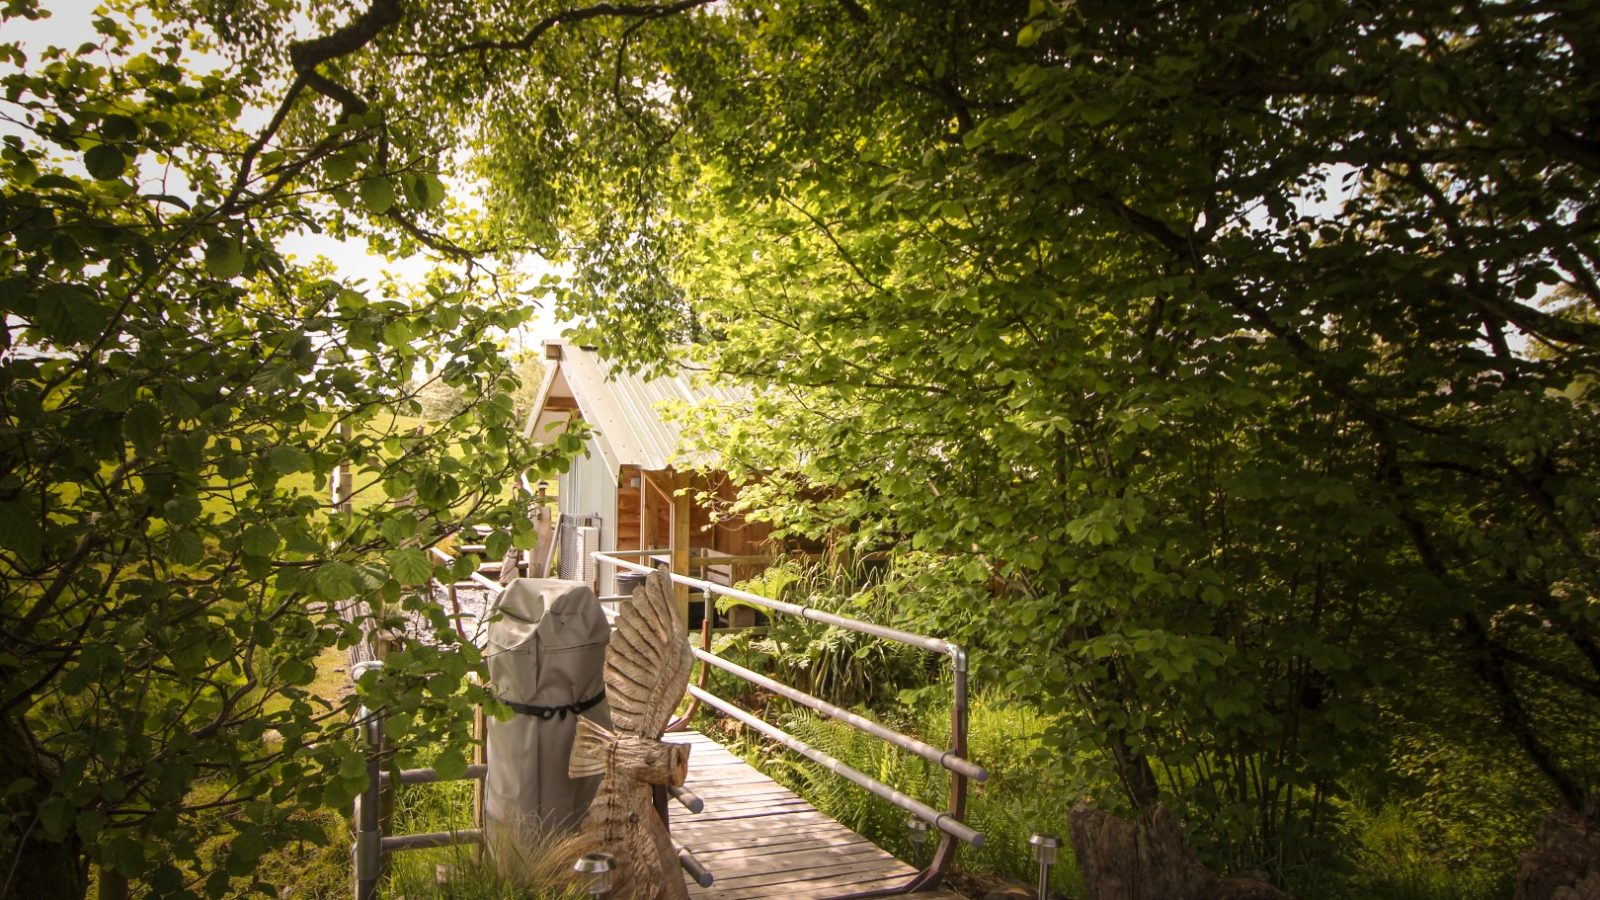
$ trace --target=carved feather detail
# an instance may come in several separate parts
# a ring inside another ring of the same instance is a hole
[[[656,570],[622,607],[606,653],[605,681],[614,730],[609,730],[586,718],[580,718],[567,773],[574,778],[604,773],[604,778],[580,828],[618,861],[613,877],[615,897],[657,900],[687,900],[687,893],[667,829],[653,806],[651,785],[682,785],[687,772],[689,746],[662,742],[660,736],[685,691],[693,659],[668,575]]]
[[[615,740],[614,734],[587,717],[579,717],[568,769],[569,778],[577,779],[606,773],[608,749]]]
[[[633,600],[624,604],[618,617],[616,630],[607,649],[605,679],[614,729],[619,733],[658,738],[683,695],[693,660],[673,594],[670,578],[659,570],[648,575],[645,585],[635,591]]]

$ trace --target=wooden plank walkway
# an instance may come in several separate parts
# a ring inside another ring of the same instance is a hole
[[[673,840],[690,849],[715,878],[712,886],[704,889],[689,880],[689,895],[698,900],[740,900],[781,896],[789,900],[836,897],[863,891],[895,888],[907,882],[917,871],[822,813],[709,738],[692,731],[666,735],[665,739],[691,745],[687,787],[704,801],[704,811],[695,815],[676,802],[669,803]],[[917,900],[950,900],[961,896],[949,891],[916,893]]]

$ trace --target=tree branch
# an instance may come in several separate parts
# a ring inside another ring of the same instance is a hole
[[[427,58],[445,58],[474,52],[495,51],[527,51],[545,33],[556,27],[592,19],[607,17],[657,19],[685,12],[709,4],[714,0],[678,0],[678,2],[662,5],[645,5],[602,3],[552,14],[537,22],[519,37],[512,39],[487,39],[469,42],[442,51],[426,52],[421,55]]]

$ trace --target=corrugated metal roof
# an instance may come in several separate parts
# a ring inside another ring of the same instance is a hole
[[[560,341],[561,359],[555,360],[530,420],[531,436],[542,442],[553,441],[563,428],[534,427],[536,423],[558,421],[553,410],[544,409],[551,397],[563,395],[562,386],[568,390],[585,422],[598,434],[602,455],[615,477],[623,465],[635,465],[649,471],[702,463],[707,460],[684,456],[680,446],[681,430],[663,415],[663,407],[679,402],[690,404],[736,404],[749,397],[746,389],[730,382],[708,383],[699,373],[681,366],[668,375],[647,379],[614,366],[595,351]]]

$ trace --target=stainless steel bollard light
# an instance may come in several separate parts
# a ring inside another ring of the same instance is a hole
[[[583,853],[572,869],[584,880],[583,889],[586,894],[597,897],[607,895],[611,889],[611,873],[614,867],[615,859],[611,854],[602,852]]]
[[[1037,891],[1038,900],[1047,900],[1049,889],[1049,869],[1056,862],[1061,839],[1053,835],[1042,833],[1035,833],[1029,839],[1033,857],[1039,864]]]

